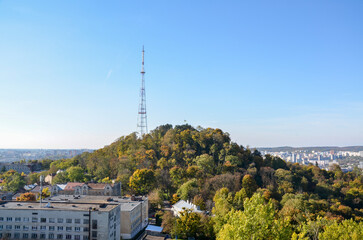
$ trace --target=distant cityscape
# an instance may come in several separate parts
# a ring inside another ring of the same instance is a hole
[[[315,147],[298,148],[284,147],[278,148],[263,148],[257,149],[264,155],[268,154],[274,156],[279,157],[288,162],[299,163],[305,165],[312,164],[317,165],[321,168],[328,170],[330,166],[334,164],[338,164],[344,172],[352,171],[356,167],[363,169],[363,147],[348,147],[344,148],[332,147]]]
[[[56,160],[66,158],[71,158],[84,152],[92,152],[95,150],[85,149],[0,149],[0,162],[14,162],[24,160],[28,161],[29,160],[34,160],[47,159]]]

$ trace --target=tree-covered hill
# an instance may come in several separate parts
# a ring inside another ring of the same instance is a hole
[[[173,126],[168,124],[160,126],[141,138],[134,133],[120,138],[108,146],[90,153],[84,153],[69,160],[60,160],[52,162],[47,173],[55,173],[59,170],[65,171],[56,175],[55,182],[78,181],[88,181],[109,182],[113,179],[122,183],[124,193],[148,195],[152,206],[156,207],[161,200],[168,200],[174,202],[180,199],[190,200],[203,209],[210,211],[213,216],[198,218],[194,233],[181,233],[184,237],[193,236],[198,238],[212,239],[216,237],[220,239],[229,239],[229,234],[233,232],[230,228],[245,218],[252,217],[257,219],[264,216],[249,216],[260,203],[261,209],[257,211],[268,215],[272,225],[265,226],[280,233],[267,233],[280,238],[291,237],[294,232],[297,240],[307,236],[313,239],[312,234],[323,233],[323,225],[336,224],[338,229],[343,219],[350,219],[355,223],[363,220],[363,181],[362,172],[358,169],[344,174],[338,165],[333,165],[329,172],[314,165],[306,166],[288,163],[279,158],[268,155],[263,157],[257,150],[251,150],[231,141],[229,134],[219,129],[205,128],[195,128],[189,125]],[[163,222],[164,228],[173,231],[181,230],[185,227],[179,228],[173,224],[185,224],[182,219],[189,221],[194,213],[185,213],[185,217],[174,221],[166,214]],[[237,231],[235,236],[248,234],[242,229]],[[35,177],[29,176],[28,181],[34,181]],[[263,235],[255,235],[256,240]],[[360,223],[359,230],[363,227]],[[287,232],[281,232],[283,228]],[[279,236],[283,233],[285,237]]]

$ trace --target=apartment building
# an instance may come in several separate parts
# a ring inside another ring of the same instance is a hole
[[[54,195],[79,195],[106,196],[121,196],[121,184],[120,182],[112,184],[100,183],[85,183],[73,182],[68,182],[63,189],[59,185],[61,184],[56,184],[50,187],[51,194]]]
[[[61,239],[84,240],[120,240],[120,206],[115,204],[93,204],[49,202],[40,207],[40,203],[34,202],[16,202],[6,201],[0,203],[0,238],[11,239]]]
[[[121,197],[115,196],[111,197],[103,196],[77,195],[57,195],[46,199],[52,202],[61,202],[78,203],[85,202],[83,203],[102,204],[114,204],[120,206],[120,234],[123,239],[130,239],[134,238],[137,234],[144,230],[148,224],[148,199],[145,197]]]

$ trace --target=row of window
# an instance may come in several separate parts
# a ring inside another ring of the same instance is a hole
[[[6,230],[11,230],[13,229],[13,225],[6,225]],[[50,231],[54,231],[55,230],[55,226],[48,226],[48,230]],[[20,230],[21,228],[21,226],[19,225],[14,225],[14,229],[16,230]],[[74,227],[74,231],[78,232],[81,231],[81,227]],[[59,231],[63,231],[64,229],[64,227],[62,226],[58,226],[57,229]],[[47,226],[40,226],[39,229],[42,230],[47,230]],[[73,227],[65,227],[65,230],[68,231],[72,231]],[[38,230],[38,227],[36,226],[31,226],[31,230]],[[29,230],[29,226],[23,226],[23,230]],[[4,229],[4,226],[2,225],[0,225],[0,230]],[[83,228],[84,231],[88,231],[88,228],[86,227]]]
[[[19,233],[13,233],[15,234],[9,233],[4,233],[6,234],[0,233],[0,238],[9,238],[20,239],[21,235],[22,237],[22,239],[30,239],[28,238],[35,239],[64,239],[85,240],[89,240],[89,239],[88,235],[80,236],[82,235],[73,235],[73,237],[72,239],[72,235],[68,234],[62,235],[64,234],[59,234],[49,233],[48,235],[43,233],[40,234],[36,233],[30,233],[32,234],[27,233],[23,233],[22,235]]]
[[[56,223],[56,219],[57,221],[57,223],[64,223],[64,218],[56,218],[58,219],[53,218],[49,218],[48,221],[50,223]],[[45,223],[47,222],[47,218],[40,218],[32,217],[31,220],[32,222],[36,222],[40,221],[41,223]],[[71,219],[67,218],[65,221],[67,223],[72,223],[79,224],[81,223],[81,219]],[[13,221],[13,217],[0,217],[0,222],[4,221],[8,222],[12,222]],[[16,217],[14,218],[15,222],[21,222],[21,218],[20,217]],[[23,220],[23,222],[29,222],[30,220],[30,218],[28,217],[24,217]],[[83,222],[83,224],[87,224],[89,223],[88,219],[84,219]]]

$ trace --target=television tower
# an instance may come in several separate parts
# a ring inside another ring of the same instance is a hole
[[[146,102],[145,85],[145,81],[144,77],[145,73],[144,68],[144,47],[143,45],[142,54],[142,64],[141,75],[142,79],[140,93],[140,100],[138,113],[138,117],[137,128],[138,126],[139,137],[143,137],[143,135],[148,133],[147,122]]]

